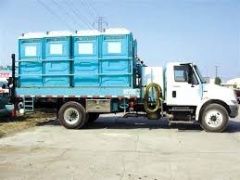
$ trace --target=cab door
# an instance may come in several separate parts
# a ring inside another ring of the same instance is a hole
[[[167,105],[178,106],[197,106],[199,102],[200,103],[202,96],[202,87],[200,82],[193,67],[189,64],[185,64],[183,65],[179,64],[177,65],[173,65],[167,68]]]

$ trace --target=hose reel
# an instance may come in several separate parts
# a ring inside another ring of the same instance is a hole
[[[145,94],[144,97],[144,110],[149,114],[153,115],[155,120],[157,118],[156,116],[157,112],[159,112],[160,107],[161,109],[161,103],[160,103],[162,96],[161,98],[161,93],[162,91],[160,85],[159,85],[155,83],[150,83],[146,88]],[[155,90],[156,104],[154,108],[150,107],[149,104],[149,92],[150,88],[154,88]]]

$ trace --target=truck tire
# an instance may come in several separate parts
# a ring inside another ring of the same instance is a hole
[[[70,101],[61,106],[61,107],[58,113],[59,120],[62,125],[68,129],[74,129],[81,128],[85,125],[87,121],[87,117],[85,109],[82,105],[76,102]]]
[[[89,113],[88,116],[89,114],[88,123],[92,123],[98,119],[99,118],[99,114],[97,113]]]
[[[222,106],[218,104],[210,104],[204,109],[201,121],[201,125],[204,130],[208,132],[220,132],[224,131],[227,126],[229,120],[228,115],[228,113],[226,109]]]

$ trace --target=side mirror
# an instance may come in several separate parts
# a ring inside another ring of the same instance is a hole
[[[193,70],[191,66],[189,64],[188,69],[188,83],[191,84],[193,83],[192,76],[193,78]]]

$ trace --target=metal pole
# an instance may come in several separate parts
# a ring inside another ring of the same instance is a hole
[[[97,29],[101,32],[105,31],[104,30],[103,26],[105,23],[105,26],[108,26],[108,24],[104,19],[104,17],[100,16],[99,16],[97,20],[93,23],[93,27],[94,26],[96,22],[97,26]]]
[[[15,54],[12,54],[12,81],[11,96],[11,100],[14,107],[13,111],[12,112],[12,117],[16,117],[16,106],[15,91],[16,86],[15,71],[16,67],[15,64],[16,60],[15,59]]]
[[[100,16],[98,19],[98,29],[101,33],[103,31],[102,26],[103,22],[103,18]]]
[[[218,77],[218,67],[220,66],[215,66],[216,70],[216,72],[215,76]]]

